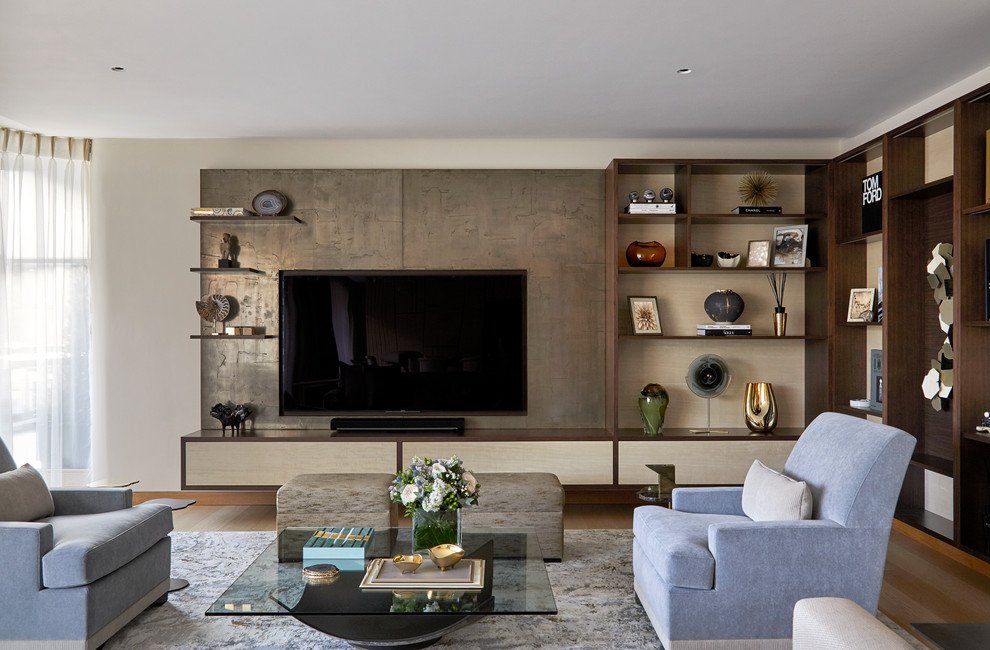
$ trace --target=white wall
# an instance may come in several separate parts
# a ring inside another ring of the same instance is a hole
[[[180,486],[180,436],[199,429],[199,343],[188,338],[200,327],[193,303],[199,296],[199,278],[187,269],[198,264],[199,227],[189,220],[189,208],[199,205],[199,169],[207,168],[605,168],[612,158],[832,158],[840,153],[838,140],[490,140],[303,140],[281,139],[194,140],[102,140],[93,142],[93,329],[94,469],[96,477],[140,479],[136,491],[174,491]]]

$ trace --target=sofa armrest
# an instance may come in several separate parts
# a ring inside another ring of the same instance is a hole
[[[51,524],[36,522],[0,522],[0,597],[0,607],[5,611],[11,611],[9,599],[23,598],[22,591],[36,591],[42,589],[42,556],[53,548],[53,529]]]
[[[674,488],[672,496],[672,508],[679,511],[695,513],[743,515],[742,504],[742,487],[711,487],[709,488]]]
[[[733,585],[744,590],[755,585],[773,584],[776,591],[783,593],[825,596],[840,595],[854,599],[867,610],[875,610],[884,568],[888,531],[876,529],[848,528],[829,520],[803,520],[795,521],[740,522],[711,524],[708,531],[709,548],[715,560],[716,589]]]
[[[128,488],[50,488],[55,507],[55,516],[66,515],[92,514],[128,508],[132,506],[132,490]]]
[[[793,612],[793,650],[818,650],[822,648],[869,648],[873,650],[908,650],[912,647],[874,616],[852,601],[842,598],[804,598],[795,604]]]

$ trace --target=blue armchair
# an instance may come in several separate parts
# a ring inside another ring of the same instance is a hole
[[[33,648],[49,647],[95,649],[150,604],[166,602],[169,584],[171,513],[169,506],[148,504],[131,507],[132,495],[130,489],[53,489],[42,497],[55,512],[31,521],[0,520],[0,647]],[[5,445],[0,440],[0,479],[12,477],[17,468]],[[46,491],[43,480],[28,467],[35,483],[24,490]],[[14,480],[22,486],[23,467]],[[9,490],[7,502],[17,501]]]
[[[914,438],[899,429],[836,413],[823,413],[810,424],[794,446],[782,474],[806,483],[811,495],[810,519],[755,521],[744,512],[744,490],[750,490],[749,476],[745,487],[674,489],[672,509],[646,505],[635,510],[633,559],[635,592],[666,649],[712,647],[747,641],[754,647],[789,647],[794,606],[799,599],[830,596],[850,599],[875,615],[881,587],[890,528],[897,499],[915,443]],[[754,491],[745,496],[748,504],[753,504]],[[766,499],[769,493],[763,490],[757,497]]]

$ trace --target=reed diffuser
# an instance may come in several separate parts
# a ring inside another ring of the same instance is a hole
[[[785,336],[787,315],[783,303],[784,293],[786,282],[786,272],[779,274],[769,274],[767,278],[773,292],[776,303],[773,316],[774,332],[775,336]]]

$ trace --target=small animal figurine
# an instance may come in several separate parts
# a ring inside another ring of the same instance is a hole
[[[243,404],[238,404],[232,408],[222,403],[218,403],[211,408],[210,415],[219,420],[222,425],[222,435],[225,436],[227,427],[230,426],[232,436],[241,434],[241,425],[245,419],[250,416],[251,412],[250,408]]]

